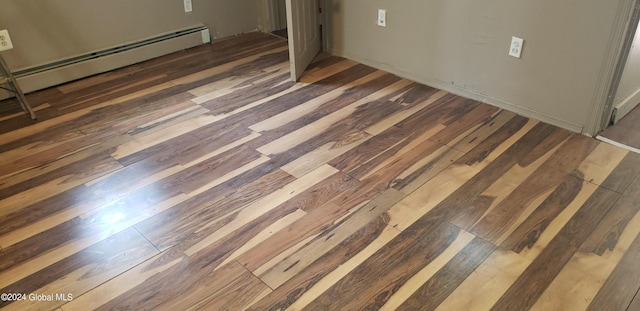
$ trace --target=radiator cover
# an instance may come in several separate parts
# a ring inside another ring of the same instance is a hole
[[[209,30],[201,24],[158,35],[131,43],[90,53],[51,63],[13,72],[22,90],[26,93],[42,89],[97,74],[123,67],[168,54],[211,42]],[[0,91],[0,100],[11,96],[8,92]]]

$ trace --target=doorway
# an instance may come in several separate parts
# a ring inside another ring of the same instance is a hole
[[[259,30],[265,33],[272,33],[272,32],[284,29],[287,27],[286,14],[286,9],[285,0],[259,0],[260,21]]]
[[[286,0],[270,0],[272,3],[273,15],[272,17],[273,21],[273,25],[271,33],[275,35],[286,39],[288,37],[287,32],[287,27],[286,4]]]
[[[634,5],[627,31],[623,48],[620,56],[618,68],[612,84],[611,92],[609,98],[611,109],[605,112],[605,116],[609,116],[607,126],[596,138],[625,148],[640,153],[640,22],[640,1],[636,1]]]

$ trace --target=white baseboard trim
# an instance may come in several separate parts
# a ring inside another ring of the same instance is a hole
[[[628,96],[615,106],[616,112],[614,119],[614,124],[616,123],[634,109],[640,102],[640,88],[639,88]]]

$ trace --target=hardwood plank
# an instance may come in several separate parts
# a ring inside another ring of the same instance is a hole
[[[333,125],[337,123],[343,123],[347,120],[360,109],[367,110],[364,107],[369,99],[366,97],[326,116],[300,128],[297,130],[257,149],[265,155],[274,154],[294,147],[309,138],[309,133],[321,133],[327,130]],[[408,84],[406,81],[401,81],[392,85],[377,92],[376,94],[389,96],[390,93],[400,92],[405,91]]]
[[[353,150],[329,162],[329,164],[345,172],[350,174],[365,163],[370,166],[376,164],[375,162],[371,163],[371,159],[378,157],[378,161],[384,161],[384,155],[394,154],[396,149],[400,149],[410,142],[414,136],[419,136],[440,124],[451,106],[453,105],[451,96],[444,96],[409,117],[399,124],[390,127]]]
[[[625,192],[600,222],[576,253],[560,272],[533,307],[533,309],[547,310],[551,307],[558,308],[567,308],[586,309],[589,304],[602,286],[640,232],[640,201],[636,198],[640,185],[640,181],[636,180],[631,186],[629,192]],[[559,293],[563,293],[561,302],[557,301]]]
[[[304,215],[294,223],[273,234],[267,239],[256,245],[237,258],[238,262],[244,266],[250,271],[255,271],[272,259],[286,250],[300,242],[312,236],[316,236],[331,226],[335,221],[343,216],[348,212],[349,206],[339,206],[334,203],[323,204],[345,191],[340,189],[345,185],[351,185],[355,182],[352,178],[340,172],[338,172],[326,179],[287,202],[287,204],[298,209],[305,211]]]
[[[86,171],[78,171],[78,168],[67,172],[61,171],[59,175],[52,179],[33,186],[26,184],[15,186],[20,190],[25,189],[19,193],[15,193],[15,189],[2,189],[0,197],[5,197],[0,200],[0,217],[19,212],[22,209],[63,192],[71,189],[91,180],[105,175],[123,168],[120,164],[108,155],[102,154],[97,156],[98,160],[94,161],[93,167]]]
[[[489,241],[500,243],[501,236],[508,232],[510,227],[517,225],[516,220],[520,215],[535,198],[549,191],[554,188],[563,180],[565,176],[572,172],[595,147],[598,143],[592,139],[581,136],[572,136],[569,140],[558,149],[546,162],[524,181],[519,184],[517,188],[477,223],[472,227],[471,232]]]
[[[281,217],[282,210],[281,205],[289,196],[294,196],[298,193],[298,189],[303,190],[318,177],[326,173],[335,171],[327,168],[318,170],[305,178],[295,181],[281,189],[253,203],[240,212],[233,214],[229,220],[223,221],[223,225],[207,224],[214,229],[199,230],[198,234],[183,242],[171,251],[164,253],[165,257],[174,258],[176,250],[180,250],[179,258],[186,256],[185,260],[180,259],[178,266],[173,266],[169,272],[157,275],[137,286],[139,287],[155,289],[148,292],[148,297],[127,294],[117,299],[117,304],[133,306],[140,308],[147,306],[156,306],[166,300],[181,299],[184,293],[193,293],[197,296],[199,292],[196,284],[190,288],[173,288],[164,286],[163,284],[171,284],[173,279],[179,275],[197,280],[208,277],[212,271],[216,271],[225,258],[245,242],[262,231],[268,222],[259,218],[265,216],[275,220]],[[205,267],[207,269],[188,269],[187,275],[183,274],[185,266],[193,265]],[[158,296],[153,293],[162,291],[164,295]],[[277,213],[270,215],[271,211],[277,211]],[[165,261],[161,257],[156,260]]]
[[[626,310],[631,311],[640,310],[640,297],[639,299],[637,292],[636,295]]]
[[[460,231],[460,233],[454,242],[440,255],[436,259],[410,278],[404,285],[402,285],[396,293],[392,295],[380,309],[381,310],[396,310],[411,296],[415,295],[416,291],[418,290],[435,275],[464,248],[474,239],[474,236],[464,231]]]
[[[387,189],[384,193],[372,200],[344,219],[296,252],[265,272],[260,274],[260,279],[272,288],[277,288],[317,260],[325,253],[329,251],[341,243],[371,221],[379,217],[402,197],[397,191]]]
[[[550,224],[570,203],[574,201],[581,191],[583,191],[583,181],[575,176],[567,176],[555,189],[526,220],[519,224],[517,228],[500,244],[502,248],[511,250],[519,254],[525,248],[532,248],[538,240],[540,236],[547,228]]]
[[[105,240],[57,262],[53,262],[47,267],[17,282],[7,286],[0,290],[3,293],[21,293],[68,294],[77,298],[89,290],[149,258],[158,252],[145,238],[133,229],[127,229]],[[30,310],[51,309],[62,305],[66,302],[61,300],[42,301],[25,300],[9,304],[8,302],[0,302],[0,306],[5,310]]]
[[[260,122],[250,126],[252,130],[260,132],[270,131],[272,133],[292,130],[313,122],[342,108],[350,103],[360,100],[401,80],[396,76],[379,71],[375,72],[352,82],[348,83],[341,87],[279,114]]]
[[[205,278],[200,280],[198,288],[192,289],[187,294],[176,297],[176,299],[165,301],[157,310],[180,310],[191,309],[214,310],[239,310],[243,309],[251,303],[254,299],[270,289],[257,278],[236,262],[231,262]],[[102,307],[105,311],[111,308],[108,304]]]
[[[387,232],[398,233],[395,229],[386,227],[389,218],[383,214],[369,222],[363,227],[356,230],[349,236],[298,273],[294,274],[292,278],[280,285],[271,293],[251,306],[248,310],[283,310],[290,307],[294,309],[300,309],[294,306],[304,299],[304,295],[310,293],[314,293],[317,286],[325,279],[337,279],[329,277],[332,272],[341,267],[345,266],[345,261],[356,254],[363,252],[366,247],[370,246],[383,235]]]
[[[462,154],[452,149],[441,147],[440,142],[445,136],[448,140],[456,142],[466,136],[464,133],[474,128],[481,119],[488,117],[491,113],[495,112],[495,108],[486,106],[481,106],[466,114],[460,117],[460,120],[454,125],[450,125],[434,134],[434,135],[425,134],[427,140],[414,147],[412,142],[405,146],[405,148],[401,149],[374,168],[366,175],[361,177],[362,179],[371,178],[380,178],[391,181],[397,189],[409,192],[409,189],[414,189],[429,179],[430,175],[426,171],[430,169],[432,174],[434,174],[459,157]],[[402,180],[402,184],[396,183],[400,176],[411,176]],[[357,170],[351,174],[359,174]],[[405,153],[405,149],[411,149]],[[426,165],[422,164],[427,161]]]
[[[616,309],[622,310],[628,307],[631,303],[637,292],[640,287],[637,265],[639,261],[640,251],[640,236],[635,239],[618,264],[587,308],[587,310],[593,310]]]
[[[483,310],[490,309],[518,278],[549,244],[558,233],[593,194],[599,187],[583,181],[581,190],[572,201],[566,203],[567,205],[558,216],[551,221],[544,231],[539,232],[529,246],[518,253],[502,247],[495,250],[449,297],[439,306],[437,310],[461,310],[477,308]]]
[[[640,173],[640,155],[629,152],[625,157],[612,173],[610,174],[602,184],[602,188],[603,187],[622,193]]]
[[[192,234],[201,230],[210,221],[231,215],[240,208],[245,205],[253,203],[263,196],[276,190],[293,181],[293,177],[281,171],[277,171],[235,188],[231,178],[229,187],[215,187],[190,198],[158,214],[148,218],[136,225],[137,229],[159,249],[164,250],[178,243]]]
[[[178,165],[141,180],[129,177],[121,179],[116,172],[115,178],[107,177],[87,187],[82,185],[60,195],[40,202],[28,209],[24,209],[21,213],[11,215],[21,219],[21,224],[30,224],[18,230],[7,231],[7,234],[0,236],[0,243],[6,246],[11,245],[77,217],[89,214],[98,207],[108,203],[112,206],[134,206],[142,203],[157,202],[168,199],[181,189],[185,190],[175,183],[175,179],[181,176],[177,172],[195,165],[212,157],[212,161],[236,152],[232,149],[225,154],[225,149],[237,143],[232,143],[202,157],[183,166]],[[207,185],[202,186],[194,191],[204,191],[209,187],[213,187],[230,179],[254,168],[267,160],[261,157],[238,168],[216,179],[208,181]],[[125,169],[136,177],[145,177],[148,167],[143,165],[132,170]],[[34,223],[30,223],[43,213],[50,217]],[[145,210],[140,205],[136,215],[144,215]],[[154,214],[162,212],[162,209],[154,209]],[[157,189],[165,189],[160,194]],[[136,173],[139,168],[142,173]],[[103,209],[110,208],[106,205]],[[155,194],[156,198],[152,198]]]
[[[78,156],[67,157],[64,161],[55,161],[53,165],[40,168],[40,170],[30,170],[23,173],[0,179],[0,200],[2,200],[20,193],[28,193],[30,189],[55,181],[56,186],[47,186],[47,188],[61,192],[94,179],[99,178],[114,171],[121,169],[123,166],[118,163],[105,152],[101,152],[96,154],[88,153],[75,154]],[[47,196],[41,196],[41,198],[47,198]],[[24,204],[25,207],[30,204]],[[11,205],[7,203],[5,206]],[[53,192],[54,195],[58,193]]]
[[[0,145],[6,148],[13,146],[22,146],[26,141],[25,136],[41,135],[40,140],[55,132],[58,136],[68,130],[99,119],[110,112],[121,113],[125,112],[121,107],[135,102],[135,110],[144,110],[154,103],[154,98],[160,97],[164,94],[180,94],[180,90],[185,91],[221,78],[221,74],[232,76],[233,72],[226,71],[239,66],[239,71],[248,70],[265,55],[274,54],[273,50],[262,53],[258,54],[193,74],[168,82],[163,83],[97,104],[65,114],[60,117],[42,122],[29,127],[17,130],[0,136]],[[279,64],[279,59],[272,60],[267,57],[266,59]],[[286,53],[275,51],[286,57]]]
[[[561,230],[519,277],[515,282],[497,302],[492,309],[521,309],[530,308],[536,301],[578,249],[579,245],[583,243],[596,225],[610,209],[620,195],[610,190],[599,188]]]
[[[413,275],[423,268],[449,247],[457,237],[460,230],[451,225],[439,227],[435,230],[427,230],[426,228],[404,231],[373,255],[304,308],[308,310],[345,308],[346,309],[378,309]]]
[[[396,177],[392,184],[394,188],[408,194],[413,192],[421,186],[433,178],[458,159],[465,154],[457,150],[470,150],[482,142],[502,127],[508,121],[515,116],[515,114],[502,112],[486,121],[480,126],[464,137],[456,143],[447,152],[447,148],[439,148],[445,153],[439,152],[435,152],[412,165],[411,167]]]
[[[430,195],[433,191],[426,191],[421,195],[417,190],[415,195],[408,196],[405,203],[397,208],[402,212],[397,212],[398,219],[403,221],[396,224],[402,229],[412,226],[433,226],[445,221],[449,221],[454,215],[467,213],[472,207],[466,205],[481,194],[505,172],[519,161],[519,157],[532,152],[536,148],[547,151],[555,146],[549,142],[557,142],[564,136],[545,125],[536,125],[516,142],[494,160],[481,169],[467,169],[462,165],[463,178],[458,178],[463,184],[454,184],[452,192],[445,192],[449,195],[441,201],[425,206],[421,197]],[[453,164],[466,163],[465,155]],[[477,148],[482,150],[486,147],[480,144]],[[503,135],[496,131],[496,135]],[[418,204],[419,208],[412,208]],[[423,218],[425,212],[429,213]],[[428,183],[422,187],[427,187]]]
[[[492,244],[480,238],[474,238],[470,243],[434,275],[403,303],[397,310],[435,309],[442,301],[456,289],[458,285],[472,273],[491,253],[496,248]]]
[[[329,166],[323,166],[283,187],[259,199],[250,205],[242,209],[234,220],[228,223],[222,228],[191,247],[184,252],[189,255],[200,251],[207,247],[207,245],[212,243],[223,237],[230,232],[236,230],[247,222],[253,220],[278,205],[285,202],[299,193],[311,187],[320,181],[336,173],[336,170]]]
[[[580,178],[598,185],[601,185],[608,176],[612,169],[618,166],[623,159],[630,153],[623,149],[604,143],[600,143],[596,148],[577,168],[574,174]]]

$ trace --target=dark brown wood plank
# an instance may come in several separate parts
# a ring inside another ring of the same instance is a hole
[[[580,252],[593,253],[601,256],[608,250],[613,250],[616,246],[621,235],[631,220],[640,210],[640,179],[636,178],[628,188],[621,196],[604,218],[600,221],[595,229],[580,248]]]
[[[592,139],[582,136],[573,136],[564,144],[539,168],[534,172],[493,209],[471,228],[471,232],[487,240],[497,242],[498,240],[516,220],[528,205],[537,197],[554,188],[581,163],[588,154],[591,153],[598,143]],[[470,226],[470,223],[462,221],[456,224],[463,223]]]
[[[449,196],[411,226],[423,226],[430,227],[437,226],[452,219],[456,215],[478,214],[473,211],[474,206],[468,204],[479,197],[484,191],[507,171],[528,154],[535,153],[544,154],[552,149],[569,135],[566,131],[559,131],[545,124],[538,124],[481,171],[458,188]],[[464,156],[455,162],[464,163],[479,161],[479,156],[473,153],[477,149],[484,158],[487,146],[482,143],[466,154],[472,154],[468,160]],[[495,148],[496,143],[489,137],[486,143]],[[493,134],[498,137],[505,134],[499,131]]]
[[[595,227],[610,209],[619,196],[617,193],[600,187],[587,201],[543,250],[492,308],[494,310],[528,309],[532,306],[564,266],[568,262]]]
[[[431,262],[439,255],[454,241],[457,236],[459,229],[451,225],[445,225],[435,229],[419,228],[413,228],[402,233],[395,239],[386,245],[354,270],[321,295],[305,308],[305,310],[332,309],[341,308],[349,310],[374,310],[379,308],[414,274]]]
[[[209,190],[176,205],[136,225],[136,228],[162,251],[186,238],[213,220],[220,218],[220,226],[225,224],[224,219],[235,212],[241,207],[252,202],[292,181],[293,177],[281,171],[275,171],[246,184],[235,188],[233,180],[220,186]]]
[[[636,294],[634,298],[626,310],[629,311],[633,311],[640,310],[640,298],[636,292]]]
[[[625,310],[632,302],[640,286],[640,269],[637,268],[640,261],[640,235],[633,242],[619,263],[611,274],[589,306],[587,310]]]
[[[44,288],[51,283],[56,283],[56,288],[61,290],[60,294],[69,294],[73,297],[78,297],[89,290],[151,257],[159,252],[140,234],[131,228],[130,228],[79,252],[63,259],[0,290],[3,293],[33,293],[42,292]],[[27,309],[27,305],[36,306],[40,308],[54,308],[62,305],[66,301],[19,301],[12,304],[18,306],[22,305],[23,310]],[[6,307],[10,302],[0,301],[0,307]]]
[[[366,226],[356,231],[346,239],[298,273],[292,278],[280,286],[267,296],[251,306],[250,310],[283,310],[290,306],[306,292],[309,290],[331,271],[338,267],[350,258],[362,250],[379,236],[385,228],[388,223],[389,219],[388,215],[382,214],[368,223]]]
[[[576,197],[583,187],[583,180],[571,175],[566,177],[529,217],[524,221],[502,242],[501,247],[519,253],[525,248],[531,248],[549,225]]]
[[[474,238],[465,248],[452,259],[403,303],[397,310],[433,310],[465,280],[493,251],[496,247],[492,244],[479,238]]]
[[[429,130],[439,123],[444,122],[441,120],[450,117],[447,113],[457,105],[461,105],[465,103],[461,101],[454,102],[454,98],[449,97],[445,97],[440,100],[428,106],[401,123],[394,126],[376,136],[359,146],[339,157],[329,162],[329,164],[353,176],[353,172],[358,169],[366,163],[367,167],[374,166],[407,144],[414,138]]]
[[[640,173],[640,154],[630,152],[607,178],[602,184],[601,186],[621,193],[624,192],[631,183]]]
[[[274,138],[281,137],[295,130],[320,119],[342,108],[394,83],[401,79],[393,74],[385,74],[385,75],[360,85],[354,86],[346,90],[335,98],[321,104],[318,108],[313,111],[288,122],[274,129],[264,132],[264,134]]]
[[[384,192],[373,199],[353,213],[336,224],[311,241],[293,254],[281,261],[264,273],[258,273],[263,281],[273,288],[277,288],[292,278],[298,273],[313,263],[321,257],[328,251],[334,248],[371,222],[380,217],[402,198],[402,194],[392,189],[389,189]]]

